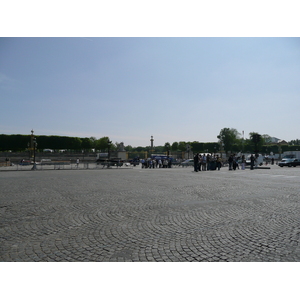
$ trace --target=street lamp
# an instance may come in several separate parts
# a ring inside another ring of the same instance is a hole
[[[34,163],[33,165],[32,170],[36,170],[36,152],[37,144],[35,136],[33,139],[33,149],[34,159]]]
[[[153,154],[153,144],[154,140],[152,135],[150,140],[151,144],[151,154]]]
[[[108,161],[110,158],[110,149],[112,141],[111,142],[108,138],[108,142],[106,143],[108,143],[107,148],[108,146]]]

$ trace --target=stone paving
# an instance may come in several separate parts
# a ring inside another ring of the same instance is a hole
[[[193,168],[151,169],[142,169],[138,167],[130,169],[99,169],[16,171],[0,172],[0,258],[1,262],[24,261],[77,261],[180,262],[258,262],[300,261],[300,168],[281,168],[273,165],[270,170],[243,170],[229,171],[224,167],[220,171],[192,172]]]

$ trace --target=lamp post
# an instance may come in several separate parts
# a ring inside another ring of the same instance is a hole
[[[108,146],[108,161],[110,158],[110,149],[112,141],[111,142],[108,138],[108,142],[106,143],[108,143],[107,148]]]
[[[37,144],[36,139],[34,136],[32,140],[33,144],[33,148],[34,162],[32,169],[32,170],[36,170],[36,152]],[[33,134],[33,129],[32,131],[32,136]]]
[[[151,144],[151,154],[153,154],[153,144],[154,140],[152,135],[150,140]]]

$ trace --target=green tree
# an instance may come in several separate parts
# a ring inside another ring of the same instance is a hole
[[[130,145],[128,145],[124,147],[126,151],[131,152],[129,151],[133,151],[133,147]]]
[[[110,143],[109,137],[103,137],[99,139],[98,139],[96,143],[96,149],[102,151],[107,151],[109,146],[109,141]]]
[[[171,147],[172,151],[177,151],[178,149],[178,142],[173,142]]]
[[[264,139],[264,143],[271,143],[272,139],[270,135],[266,134],[264,134],[260,136]]]
[[[91,142],[92,148],[96,148],[96,145],[97,141],[96,137],[91,137],[89,138]]]
[[[254,145],[254,152],[257,153],[263,148],[264,140],[260,134],[256,132],[250,132],[249,134],[251,143]]]
[[[204,147],[203,149],[203,147],[204,143],[200,143],[196,141],[195,141],[191,143],[190,142],[192,149],[192,150],[194,153],[198,153],[203,152]]]
[[[178,149],[181,151],[186,151],[186,145],[187,143],[183,141],[180,141],[178,145]]]
[[[215,142],[211,142],[207,143],[204,143],[203,146],[206,153],[206,149],[207,151],[207,152],[211,153],[215,153],[215,152],[219,151],[219,143]]]
[[[292,145],[300,145],[300,140],[298,139],[294,140],[292,140],[287,144]]]
[[[240,134],[236,129],[232,128],[222,128],[217,138],[218,138],[220,143],[222,143],[224,149],[227,155],[228,151],[232,150],[232,146],[237,143],[238,139],[240,138]]]
[[[82,149],[86,150],[84,151],[89,151],[93,148],[93,144],[90,138],[82,138],[81,141],[82,141],[81,145]]]

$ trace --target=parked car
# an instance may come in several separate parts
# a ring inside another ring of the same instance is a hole
[[[183,167],[192,166],[194,165],[194,159],[188,159],[184,161],[181,163],[182,168]]]
[[[283,160],[281,161],[277,164],[281,167],[285,166],[292,167],[292,166],[295,167],[299,165],[300,165],[300,161],[299,159],[289,158],[283,158],[285,159],[281,159]]]

